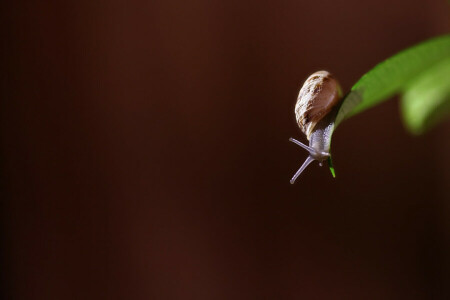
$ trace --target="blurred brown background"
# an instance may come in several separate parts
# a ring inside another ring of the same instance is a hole
[[[324,68],[335,74],[346,90],[375,64],[402,49],[449,30],[448,5],[445,1],[256,1],[113,1],[5,1],[2,5],[1,167],[2,211],[2,279],[4,296],[10,299],[448,299],[450,295],[450,154],[449,121],[421,137],[412,137],[403,129],[396,101],[392,100],[342,124],[334,136],[332,149],[338,178],[332,179],[327,169],[312,165],[293,187],[288,181],[307,155],[303,150],[287,141],[290,136],[304,140],[295,122],[293,110],[299,88],[310,73]]]

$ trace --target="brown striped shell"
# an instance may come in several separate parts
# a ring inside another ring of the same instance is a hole
[[[329,113],[335,105],[339,103],[342,97],[342,90],[337,80],[327,71],[318,71],[309,76],[300,90],[295,108],[296,122],[309,141],[312,133],[317,123]]]

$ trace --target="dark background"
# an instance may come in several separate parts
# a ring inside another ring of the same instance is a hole
[[[338,178],[333,180],[328,170],[313,164],[292,187],[288,181],[306,157],[306,151],[288,142],[290,136],[305,140],[295,123],[294,106],[299,88],[309,74],[322,68],[333,72],[347,91],[358,78],[377,63],[400,50],[450,30],[447,1],[249,1],[78,1],[5,1],[1,5],[2,56],[1,117],[2,261],[3,294],[10,299],[448,299],[450,295],[450,125],[447,121],[420,138],[411,136],[402,127],[397,100],[391,100],[343,123],[334,135],[332,149]]]

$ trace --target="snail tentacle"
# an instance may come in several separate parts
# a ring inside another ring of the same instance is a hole
[[[298,170],[295,174],[290,181],[291,184],[294,184],[296,179],[297,179],[300,174],[304,171],[309,164],[315,160],[313,157],[310,156],[309,155],[303,164]]]
[[[307,144],[302,143],[299,141],[295,139],[291,138],[288,140],[290,141],[305,149],[306,150],[311,154],[313,154],[317,152],[314,148],[311,147],[306,145]]]

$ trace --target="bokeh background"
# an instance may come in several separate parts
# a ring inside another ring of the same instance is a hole
[[[450,125],[447,121],[421,137],[412,137],[403,128],[396,98],[343,123],[334,134],[332,150],[338,179],[333,179],[327,169],[312,164],[293,187],[288,181],[307,155],[302,149],[288,142],[289,136],[305,140],[295,123],[294,106],[299,88],[310,73],[324,68],[335,74],[346,90],[372,66],[402,49],[449,30],[449,5],[442,0],[314,1],[224,1],[210,0],[188,1],[13,1],[1,3],[2,61],[0,124],[1,134],[2,292],[7,299],[450,299]]]

